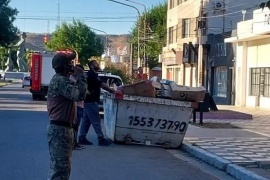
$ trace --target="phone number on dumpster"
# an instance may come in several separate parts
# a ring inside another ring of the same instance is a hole
[[[187,127],[187,123],[186,122],[174,121],[163,119],[155,119],[150,117],[150,118],[135,116],[129,116],[129,125],[134,126],[147,127],[151,127],[158,128],[162,130],[170,130],[175,131],[184,132]]]

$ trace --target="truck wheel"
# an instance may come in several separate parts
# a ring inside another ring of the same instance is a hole
[[[34,100],[38,100],[38,95],[34,94],[32,94],[32,99]]]

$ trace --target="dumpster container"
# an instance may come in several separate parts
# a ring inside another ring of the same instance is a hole
[[[124,95],[123,99],[116,99],[113,94],[105,93],[104,96],[104,117],[105,133],[107,137],[115,143],[138,144],[157,146],[161,146],[167,148],[176,148],[180,146],[182,142],[189,124],[193,109],[198,105],[194,102],[188,102],[165,99]]]

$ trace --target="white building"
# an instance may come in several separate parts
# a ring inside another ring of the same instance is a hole
[[[245,21],[238,23],[237,28],[237,36],[235,37],[228,38],[224,41],[236,43],[236,77],[235,81],[236,87],[236,94],[235,105],[244,106],[251,106],[255,107],[257,106],[265,108],[270,108],[269,103],[270,105],[270,12],[268,8],[263,9],[265,10],[259,9],[253,11],[253,19]]]
[[[206,40],[206,36],[210,34],[218,34],[229,31],[236,28],[238,22],[243,20],[243,18],[247,19],[251,19],[252,16],[251,9],[265,0],[218,0],[168,0],[167,27],[167,45],[163,49],[161,60],[162,64],[162,78],[176,81],[179,84],[190,86],[196,86],[205,85],[205,78],[206,70],[205,70],[207,59]],[[242,14],[242,10],[246,10],[246,13]]]

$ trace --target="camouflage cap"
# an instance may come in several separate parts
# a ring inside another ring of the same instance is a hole
[[[53,57],[52,62],[52,64],[53,70],[54,68],[56,72],[59,72],[64,71],[65,67],[67,66],[68,62],[76,58],[76,53],[67,54],[63,53],[58,53]]]

